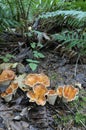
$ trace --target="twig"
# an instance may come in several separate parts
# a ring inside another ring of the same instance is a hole
[[[14,109],[7,109],[5,110],[0,110],[0,112],[12,111]]]
[[[22,111],[18,108],[8,108],[10,109],[6,109],[2,110],[1,108],[0,112],[12,111],[16,111],[20,112]]]
[[[84,127],[86,130],[86,125],[84,124],[82,120],[79,120],[79,121]]]
[[[79,53],[77,60],[76,59],[75,71],[74,75],[76,78],[77,68],[78,63],[80,56],[80,55]]]

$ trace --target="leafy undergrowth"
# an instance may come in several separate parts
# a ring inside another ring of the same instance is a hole
[[[39,73],[43,72],[49,76],[51,80],[51,89],[55,89],[57,86],[67,84],[75,84],[75,82],[79,82],[82,84],[82,88],[80,90],[79,97],[75,100],[69,103],[63,102],[62,99],[58,98],[57,99],[55,104],[53,105],[48,104],[47,102],[45,106],[39,106],[34,103],[30,103],[28,98],[26,97],[26,93],[22,92],[19,88],[15,96],[13,96],[13,98],[9,103],[3,102],[5,101],[0,98],[0,127],[4,130],[10,130],[8,129],[15,130],[42,130],[85,130],[86,128],[86,80],[86,76],[85,78],[86,72],[86,65],[78,65],[78,63],[76,68],[76,64],[69,64],[69,63],[66,58],[62,57],[61,57],[55,53],[50,52],[46,52],[46,51],[42,53],[46,56],[41,61],[40,59],[40,63],[38,67],[34,72]],[[27,48],[22,48],[20,52],[18,48],[16,46],[13,50],[17,49],[18,51],[16,54],[16,58],[11,60],[13,61],[12,62],[18,61],[20,63],[19,64],[15,70],[15,63],[12,69],[14,70],[17,75],[20,75],[26,72],[28,73],[32,73],[32,71],[26,63],[25,60],[32,56],[32,52]],[[7,66],[3,65],[3,69]],[[9,68],[9,64],[8,62],[8,66]],[[10,50],[6,51],[9,52],[9,51]],[[5,55],[5,50],[4,53]]]
[[[67,103],[63,103],[61,106],[61,109],[57,110],[56,108],[55,110],[57,113],[58,114],[54,116],[55,124],[60,126],[60,125],[64,127],[66,129],[71,129],[71,130],[75,128],[77,129],[77,128],[81,130],[84,129],[86,129],[86,108],[85,110],[86,106],[86,92],[83,90],[81,90],[80,93],[80,97],[74,101],[70,103],[66,104]]]

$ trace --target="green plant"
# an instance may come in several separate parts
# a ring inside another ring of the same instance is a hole
[[[2,0],[4,1],[0,0],[0,18],[1,28],[3,27],[4,30],[9,27],[12,28],[10,27],[14,27],[18,28],[19,31],[24,35],[25,32],[28,32],[28,24],[29,26],[32,22],[33,23],[35,16],[37,16],[41,13],[46,12],[52,10],[53,6],[56,6],[59,1],[60,0],[36,0],[38,1],[34,0]]]
[[[85,115],[81,113],[77,112],[75,116],[75,121],[77,124],[81,124],[81,123],[85,124],[86,122],[86,115]]]
[[[39,63],[39,62],[40,61],[31,59],[27,59],[25,60],[29,63],[28,64],[32,71],[35,71],[36,70]]]
[[[10,12],[10,9],[9,9],[5,0],[2,1],[0,0],[0,31],[2,32],[4,30],[8,29],[10,27],[14,27],[18,26],[18,24],[16,20],[12,18],[12,16]]]
[[[24,36],[24,32],[28,31],[28,25],[33,18],[33,14],[34,14],[36,8],[36,4],[38,4],[38,0],[37,2],[34,0],[21,0],[23,1],[19,0],[0,0],[0,11],[1,9],[0,13],[1,11],[0,16],[1,16],[0,18],[1,28],[2,26],[4,30],[9,27],[9,28],[14,27],[18,28],[18,29]],[[16,23],[16,27],[15,25]]]
[[[61,126],[61,124],[65,126],[67,124],[69,120],[73,121],[73,116],[70,114],[67,115],[63,114],[63,116],[62,114],[60,118],[60,116],[56,116],[55,114],[54,119],[56,125],[60,124]]]
[[[69,0],[65,1],[62,0],[58,2],[57,7],[56,5],[54,10],[79,10],[86,11],[86,1],[78,0],[80,1],[76,0],[73,0],[69,1],[71,0],[67,1]]]
[[[41,53],[38,51],[33,51],[33,54],[35,58],[39,59],[40,58],[44,58],[45,56]]]
[[[39,62],[40,64],[39,59],[46,57],[42,54],[42,53],[37,50],[37,48],[40,46],[36,43],[34,42],[30,44],[32,49],[33,49],[33,59],[26,59],[27,62],[29,62],[29,67],[33,70],[31,71],[35,71],[37,69]],[[41,45],[41,44],[40,43],[40,45]]]
[[[42,48],[43,47],[42,43],[38,42],[39,43],[34,42],[33,41],[30,45],[33,50],[38,50]]]
[[[46,28],[47,25],[47,31],[50,30],[55,27],[61,27],[61,28],[65,27],[69,29],[71,28],[72,29],[76,29],[74,28],[80,29],[80,28],[84,29],[85,27],[86,16],[86,12],[73,10],[56,10],[58,11],[48,12],[41,15],[40,14],[38,18],[40,19],[42,26],[41,28]]]
[[[77,126],[78,129],[79,126],[83,126],[83,129],[86,129],[86,111],[85,113],[86,109],[86,93],[84,89],[82,88],[79,92],[79,98],[78,99],[73,101],[74,102],[69,102],[67,105],[64,101],[63,105],[61,102],[61,105],[63,109],[61,112],[61,110],[59,111],[58,109],[58,112],[56,107],[56,109],[54,108],[55,111],[59,113],[56,115],[55,113],[54,120],[56,125],[63,123],[61,124],[64,125],[65,125],[69,123],[70,125],[69,121],[72,121],[73,124]]]
[[[85,93],[84,89],[82,89],[79,94],[80,94],[80,96],[77,101],[76,99],[74,102],[70,103],[70,107],[74,109],[75,111],[74,113],[73,111],[74,118],[74,122],[79,125],[82,125],[86,130],[86,115],[85,111],[86,107],[86,91]]]
[[[62,32],[57,34],[53,34],[52,37],[53,39],[59,42],[61,42],[61,45],[66,47],[65,51],[66,50],[67,50],[70,49],[68,50],[76,48],[77,53],[81,55],[86,55],[86,33],[83,33],[83,31],[80,32],[76,31],[70,31],[66,30],[68,31],[64,31]]]
[[[0,60],[1,58],[3,62],[8,62],[13,58],[15,57],[11,54],[7,54],[4,56],[0,56]]]

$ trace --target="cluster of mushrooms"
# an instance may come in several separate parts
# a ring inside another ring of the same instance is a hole
[[[20,81],[22,82],[20,86],[20,84],[18,80],[14,80],[16,79],[16,77],[15,73],[11,70],[3,70],[3,71],[0,76],[0,84],[6,84],[4,83],[8,84],[7,83],[9,84],[5,91],[1,93],[1,99],[2,97],[5,101],[10,102],[8,101],[12,100],[12,96],[15,94],[17,89],[20,88],[23,90],[21,91],[26,91],[26,94],[29,99],[29,102],[34,102],[38,105],[44,106],[45,105],[47,101],[51,104],[54,105],[55,102],[57,97],[63,98],[68,102],[69,102],[75,99],[77,94],[79,93],[79,89],[74,87],[75,86],[71,85],[57,86],[59,87],[55,90],[50,89],[47,87],[50,87],[50,80],[48,76],[43,73],[38,74],[36,73],[26,75],[24,79]]]

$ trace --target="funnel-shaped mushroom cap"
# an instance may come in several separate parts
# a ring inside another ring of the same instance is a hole
[[[1,93],[1,97],[4,98],[4,97],[13,93],[12,90],[13,89],[8,87],[5,92]]]
[[[57,94],[55,90],[48,90],[48,95],[56,95]]]
[[[46,74],[40,73],[42,74],[30,74],[26,77],[25,82],[24,80],[25,85],[30,85],[28,86],[32,87],[37,84],[40,83],[38,84],[42,84],[46,86],[46,87],[50,86],[50,81],[48,77],[49,76],[44,75]]]
[[[18,83],[15,83],[13,81],[9,87],[10,89],[11,87],[13,91],[17,89],[18,87]]]
[[[0,76],[0,82],[3,82],[7,80],[11,80],[15,78],[15,73],[11,70],[3,70],[3,71]]]
[[[39,97],[37,98],[44,96],[48,93],[48,89],[43,85],[42,84],[38,84],[33,87],[34,94],[35,92],[36,97]]]
[[[8,87],[5,92],[7,95],[14,93],[12,92],[12,88]]]
[[[7,101],[8,102],[12,100],[12,95],[14,95],[18,87],[18,84],[16,83],[11,83],[11,85],[7,88],[5,92],[1,93],[1,97],[5,99],[5,101]]]
[[[11,101],[12,99],[12,88],[8,88],[7,87],[6,92],[1,93],[1,97],[7,102]]]
[[[3,94],[2,92],[0,96],[3,98],[7,95],[4,91]]]
[[[46,95],[48,91],[46,87],[42,84],[38,84],[33,87],[33,91],[31,91],[27,92],[27,97],[31,98],[30,99],[30,102],[35,102],[39,105],[44,106],[46,104],[46,100],[45,95]]]
[[[75,99],[76,95],[79,93],[79,89],[77,88],[75,88],[71,85],[66,85],[68,86],[64,86],[63,91],[63,97],[67,99],[67,101],[71,101]]]
[[[11,88],[12,88],[12,93],[14,96],[18,88],[18,83],[12,82],[10,86],[8,87]]]
[[[37,104],[43,106],[46,104],[46,98],[43,96],[41,97],[37,100],[36,101]]]
[[[64,96],[63,95],[63,87],[61,86],[60,85],[57,89],[57,95],[60,97]]]
[[[28,91],[27,93],[27,97],[31,99],[29,101],[31,102],[35,102],[36,101],[36,97],[34,92],[32,91]]]

